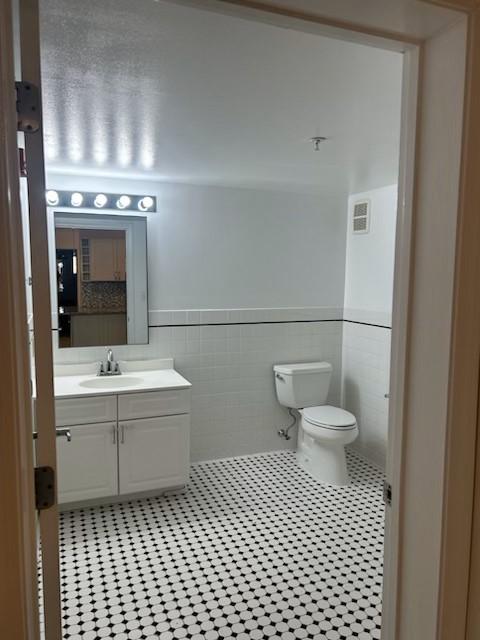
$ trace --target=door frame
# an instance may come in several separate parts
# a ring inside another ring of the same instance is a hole
[[[477,287],[480,280],[480,218],[478,214],[480,199],[480,183],[478,176],[480,169],[480,2],[476,0],[422,0],[430,3],[465,11],[468,21],[464,114],[459,201],[458,212],[448,402],[447,428],[444,467],[442,540],[440,560],[440,583],[437,624],[438,640],[449,640],[454,637],[472,639],[480,637],[480,617],[478,613],[478,597],[480,593],[480,542],[478,538],[480,531],[480,488],[479,484],[480,448],[479,396],[480,382],[480,304]]]
[[[447,445],[446,449],[442,545],[440,563],[441,586],[438,604],[438,637],[447,640],[447,630],[455,627],[455,637],[466,637],[467,603],[471,561],[477,405],[479,373],[480,335],[480,306],[476,299],[480,268],[477,250],[480,233],[480,218],[477,213],[480,196],[480,183],[476,175],[480,166],[480,120],[478,116],[480,96],[480,28],[478,3],[473,0],[419,0],[465,12],[468,18],[467,87],[461,165],[461,191],[458,211],[457,242],[450,374],[448,400]],[[24,561],[32,556],[33,507],[31,467],[26,468],[22,461],[32,462],[28,455],[31,445],[25,436],[25,429],[31,428],[26,400],[28,394],[28,371],[24,368],[28,358],[28,337],[22,321],[23,290],[11,286],[9,299],[13,307],[3,309],[0,318],[7,344],[19,346],[15,351],[17,362],[11,371],[10,382],[16,391],[7,405],[2,406],[6,423],[11,427],[0,434],[0,445],[5,444],[12,453],[11,472],[1,485],[9,494],[12,517],[7,518],[0,535],[8,541],[10,554],[24,562],[9,563],[4,579],[19,606],[11,606],[8,617],[10,625],[18,624],[18,639],[36,638],[35,619],[36,611],[31,582],[31,563]],[[0,150],[0,225],[10,222],[10,238],[15,241],[8,247],[4,237],[0,237],[0,249],[6,249],[8,283],[17,283],[24,266],[22,252],[12,253],[12,247],[21,247],[21,230],[18,225],[19,215],[18,182],[16,175],[16,122],[11,85],[13,78],[13,59],[9,50],[12,45],[9,0],[2,0],[2,16],[0,32],[1,85],[6,89],[2,93],[2,118],[0,129],[8,138],[9,144]],[[347,28],[363,39],[367,38],[384,42],[392,38],[392,33],[352,23],[341,23],[262,3],[220,0],[224,4],[234,4],[323,25],[333,30]],[[420,45],[419,39],[394,36],[404,47]],[[26,490],[20,492],[16,481],[20,479]],[[11,319],[5,323],[4,316],[9,310]]]
[[[387,459],[386,464],[386,480],[392,488],[392,505],[385,511],[385,535],[383,585],[382,640],[397,638],[398,577],[400,558],[401,484],[402,480],[403,462],[405,408],[402,400],[406,393],[409,339],[408,328],[409,324],[414,233],[415,168],[418,163],[418,132],[421,96],[420,77],[421,70],[422,48],[418,46],[411,46],[404,52],[401,124],[402,129],[399,168],[397,216],[395,239],[394,289],[392,312]]]

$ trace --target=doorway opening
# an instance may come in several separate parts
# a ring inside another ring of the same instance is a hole
[[[128,345],[118,349],[119,358],[128,361],[144,358],[146,355],[156,355],[158,360],[174,357],[176,368],[193,383],[192,424],[201,425],[197,433],[192,432],[192,451],[195,451],[191,485],[196,487],[195,473],[207,475],[207,484],[200,487],[200,493],[209,492],[212,486],[218,490],[218,494],[210,497],[212,501],[197,506],[201,515],[213,507],[213,512],[223,518],[225,508],[239,508],[240,513],[244,512],[244,506],[230,506],[227,499],[217,512],[217,504],[225,477],[235,478],[235,466],[248,465],[260,461],[260,469],[247,469],[246,475],[237,475],[238,488],[248,483],[248,478],[254,475],[258,487],[262,484],[258,474],[263,474],[263,469],[270,466],[272,456],[281,465],[277,472],[271,468],[271,478],[277,475],[282,482],[283,464],[294,461],[289,443],[279,442],[278,446],[272,447],[272,436],[277,434],[263,432],[263,425],[272,424],[272,415],[284,421],[284,411],[272,404],[266,412],[262,400],[253,395],[258,393],[256,388],[252,391],[246,382],[252,371],[237,371],[237,375],[232,376],[237,387],[232,389],[224,381],[230,377],[230,371],[237,367],[245,367],[256,372],[261,368],[255,356],[251,355],[260,353],[266,359],[260,363],[264,367],[266,360],[270,366],[280,361],[327,359],[337,364],[328,401],[338,407],[341,405],[360,414],[359,422],[368,425],[363,431],[360,423],[360,433],[364,440],[358,439],[364,448],[363,453],[365,455],[369,446],[367,436],[372,425],[376,422],[377,427],[381,421],[371,419],[372,407],[365,401],[365,396],[371,395],[371,388],[366,391],[355,382],[355,370],[358,363],[358,354],[352,354],[348,349],[358,350],[358,345],[363,343],[367,353],[370,346],[374,351],[369,356],[381,356],[377,348],[367,342],[372,340],[364,334],[350,333],[347,327],[371,327],[388,330],[390,328],[386,320],[384,325],[376,316],[377,322],[365,321],[368,315],[387,313],[383,309],[371,308],[370,309],[346,305],[348,285],[345,284],[345,274],[354,279],[364,266],[365,257],[361,258],[358,264],[349,270],[349,264],[355,264],[355,256],[348,256],[348,240],[344,254],[344,271],[340,275],[343,275],[343,289],[340,289],[342,296],[335,305],[335,295],[330,298],[324,291],[316,290],[315,301],[319,301],[312,305],[303,291],[298,291],[298,277],[305,274],[304,272],[287,272],[286,278],[284,272],[283,283],[286,287],[282,292],[276,287],[278,268],[285,264],[285,249],[296,249],[302,251],[302,261],[308,264],[306,259],[314,251],[317,259],[322,254],[329,255],[327,245],[318,250],[320,238],[333,249],[328,260],[329,267],[322,265],[322,274],[329,273],[324,279],[330,282],[338,278],[338,272],[333,266],[332,254],[342,256],[342,249],[335,243],[342,234],[335,235],[335,225],[343,221],[343,239],[351,231],[360,242],[355,211],[361,201],[367,203],[367,216],[373,217],[368,219],[365,230],[368,231],[362,241],[365,244],[365,237],[379,227],[373,218],[374,206],[370,210],[370,199],[373,199],[371,192],[386,186],[396,193],[395,187],[392,187],[392,182],[375,185],[375,182],[369,182],[370,177],[366,157],[369,149],[368,143],[362,145],[362,154],[352,151],[353,163],[361,161],[358,175],[351,175],[347,191],[342,192],[345,199],[345,195],[353,198],[350,209],[352,228],[347,213],[349,210],[347,205],[341,214],[342,209],[335,193],[335,162],[345,170],[349,163],[342,165],[346,157],[337,149],[338,154],[331,166],[321,165],[322,171],[317,174],[322,191],[322,206],[325,204],[328,212],[319,216],[312,215],[313,203],[320,193],[315,190],[320,186],[295,173],[288,177],[284,175],[280,179],[275,177],[272,167],[268,165],[268,154],[263,157],[257,153],[251,154],[253,146],[250,141],[243,145],[227,136],[232,127],[224,127],[222,121],[215,120],[216,127],[220,124],[221,135],[219,139],[229,141],[231,157],[234,157],[233,167],[228,168],[225,162],[220,160],[223,150],[212,143],[211,151],[207,157],[213,159],[213,168],[202,166],[205,175],[190,176],[191,167],[180,166],[174,169],[180,174],[182,169],[185,172],[183,181],[161,177],[155,160],[155,149],[153,153],[146,153],[141,161],[132,163],[138,173],[132,175],[132,180],[136,181],[135,192],[144,191],[145,180],[151,181],[157,170],[156,176],[161,185],[158,187],[158,199],[180,204],[174,208],[180,220],[189,225],[191,222],[193,226],[187,226],[188,234],[184,235],[185,245],[182,257],[196,257],[195,265],[198,267],[198,254],[204,256],[207,248],[211,249],[208,241],[214,235],[219,236],[219,242],[215,236],[215,247],[219,251],[211,265],[205,260],[202,265],[206,267],[204,272],[197,268],[195,281],[197,292],[189,292],[190,298],[187,302],[181,300],[179,292],[185,293],[183,286],[191,278],[191,272],[185,273],[180,270],[176,274],[176,280],[168,280],[169,271],[165,268],[174,251],[178,251],[178,245],[174,244],[170,254],[157,251],[158,247],[151,244],[155,234],[160,234],[173,224],[168,215],[162,217],[157,215],[167,212],[161,208],[147,217],[148,240],[154,252],[150,251],[149,278],[161,274],[166,283],[154,291],[154,303],[150,306],[149,329],[150,344],[148,348]],[[274,628],[273,635],[276,634],[274,622],[285,634],[294,634],[294,637],[309,637],[308,634],[327,632],[333,637],[348,637],[349,630],[370,634],[370,637],[379,637],[380,627],[378,605],[380,600],[379,583],[373,576],[369,576],[368,571],[362,575],[365,591],[369,592],[361,606],[353,601],[353,606],[349,609],[347,605],[346,618],[341,620],[342,625],[338,626],[338,615],[343,609],[331,609],[331,603],[329,603],[328,613],[321,620],[309,616],[309,609],[303,606],[309,590],[301,583],[292,585],[285,581],[289,590],[293,586],[299,592],[295,594],[298,597],[289,608],[282,609],[288,612],[278,621],[279,610],[271,611],[275,601],[270,597],[275,580],[271,576],[276,564],[269,565],[270,555],[264,553],[264,544],[260,541],[250,560],[247,556],[240,559],[235,568],[230,561],[223,565],[228,576],[214,576],[217,595],[212,591],[212,580],[206,579],[217,566],[215,558],[222,557],[231,548],[232,539],[223,548],[224,551],[214,555],[213,558],[204,558],[203,562],[208,564],[192,569],[191,557],[203,555],[195,552],[196,547],[181,550],[174,546],[172,553],[182,556],[180,563],[177,563],[177,566],[158,566],[158,572],[179,577],[181,573],[178,564],[187,567],[189,571],[200,571],[203,575],[198,576],[188,573],[187,582],[195,582],[194,578],[199,578],[194,585],[187,585],[181,579],[179,588],[173,588],[174,581],[160,585],[161,576],[154,573],[135,574],[139,570],[138,558],[133,548],[129,550],[129,558],[135,558],[135,572],[120,576],[121,572],[114,571],[113,574],[99,569],[101,574],[86,569],[89,579],[93,576],[93,581],[88,582],[96,587],[90,591],[92,594],[104,591],[109,583],[116,583],[109,593],[108,600],[115,602],[114,607],[121,609],[112,614],[104,608],[95,606],[92,609],[100,609],[102,616],[88,611],[85,620],[77,620],[78,615],[71,613],[70,624],[66,623],[65,628],[73,627],[71,635],[79,632],[87,637],[108,637],[116,624],[112,623],[113,616],[120,627],[115,632],[126,634],[126,637],[143,637],[145,634],[157,633],[160,628],[172,637],[189,637],[209,633],[209,637],[221,637],[221,633],[232,633],[233,625],[237,625],[235,633],[240,637],[245,633],[254,638],[268,628],[268,633]],[[80,139],[85,128],[76,116],[73,118],[80,128],[70,157],[71,167],[61,155],[66,145],[53,142],[49,161],[47,143],[47,180],[49,189],[94,190],[112,190],[116,180],[126,180],[126,174],[131,170],[131,157],[140,150],[143,152],[149,145],[148,135],[144,135],[141,146],[137,141],[140,140],[138,131],[133,136],[133,143],[127,136],[118,141],[118,149],[113,152],[115,161],[110,165],[105,161],[105,153],[96,154],[89,149],[85,151],[87,145]],[[153,504],[154,519],[145,525],[147,529],[162,527],[169,520],[165,514],[160,517],[157,509],[160,502],[162,505],[174,505],[173,521],[175,525],[171,531],[164,529],[157,541],[157,549],[152,554],[162,564],[162,557],[159,548],[165,546],[162,536],[166,534],[177,536],[177,524],[181,530],[186,524],[183,512],[186,503],[193,498],[192,493],[163,497],[162,498],[142,497],[145,502],[136,502],[128,517],[134,522],[143,518],[142,514],[136,514],[135,509],[145,509],[147,504]],[[105,527],[99,537],[108,537],[108,527],[112,526],[114,540],[119,527],[114,523],[116,515],[120,514],[124,526],[126,509],[131,507],[122,503],[119,506],[93,506],[93,503],[85,502],[81,510],[69,511],[61,519],[69,528],[75,518],[80,518],[80,530],[84,530],[86,514],[101,518],[102,527]],[[186,201],[198,203],[201,214],[212,207],[212,189],[221,189],[222,220],[218,214],[209,223],[210,229],[204,222],[209,217],[205,216],[199,221],[205,228],[200,233],[199,228],[194,226],[194,221],[183,215],[182,196]],[[259,557],[255,554],[261,550],[261,558],[268,566],[259,571],[254,581],[250,581],[249,585],[254,591],[250,590],[249,595],[253,601],[250,606],[240,598],[241,589],[240,583],[247,587],[244,577],[246,572],[238,568],[250,570]],[[83,365],[97,359],[97,352],[85,350],[76,359],[71,352],[55,353],[56,362],[61,368],[73,363],[73,366]],[[360,485],[369,485],[368,478],[374,478],[374,467],[358,458],[358,451],[349,453],[353,475],[360,469]],[[391,127],[384,127],[384,132],[388,129],[389,144],[392,146],[392,138],[397,138],[396,163],[398,176],[398,153],[399,153],[400,131],[400,90],[397,108],[397,130],[396,133]],[[227,402],[218,406],[212,400],[220,400],[215,396],[226,394],[250,394],[245,404],[237,404],[238,397],[223,398]],[[267,167],[264,173],[261,173],[252,161],[250,175],[242,167],[242,155],[244,160],[256,156],[260,159],[258,164]],[[229,227],[238,239],[238,233],[244,233],[243,242],[239,244],[240,254],[231,251]],[[272,237],[272,230],[276,243],[273,248],[280,254],[281,260],[267,251],[265,228]],[[78,583],[71,572],[70,589],[67,592],[88,590],[91,587]],[[148,569],[154,569],[155,561],[153,564],[145,556],[148,543],[142,539],[140,545],[142,561],[147,561]],[[286,483],[292,496],[292,502],[295,503],[294,495],[301,483],[296,475],[292,483]],[[117,464],[119,464],[118,427],[123,427],[118,423],[115,427],[112,443],[117,447]],[[199,139],[194,136],[191,130],[187,142],[193,145],[191,158],[195,159],[195,141],[198,145]],[[318,169],[313,162],[308,161],[302,166],[306,174],[309,168],[313,176]],[[208,170],[221,173],[220,184],[212,184],[212,175],[208,176]],[[198,76],[194,72],[189,80],[189,90],[198,87]],[[363,133],[361,120],[356,120],[350,111],[345,120],[350,124],[352,119]],[[382,161],[378,163],[377,170],[384,171],[388,164],[386,151]],[[261,256],[261,270],[251,257],[252,249]],[[310,606],[315,606],[318,613],[319,593],[316,590],[313,599],[310,598]],[[393,287],[393,243],[391,241],[393,228],[389,227],[392,252],[391,257],[391,279]],[[380,473],[374,483],[378,499],[381,493]],[[224,272],[216,278],[219,269],[231,265],[234,267],[233,273]],[[242,229],[245,219],[250,223],[255,214],[261,210],[262,216],[255,219],[251,225]],[[264,505],[272,498],[268,492],[261,494],[260,502]],[[327,233],[322,233],[326,227],[315,226],[321,216],[322,222],[331,225]],[[289,226],[293,211],[303,213],[296,218],[294,228]],[[266,295],[265,283],[262,283],[262,276],[274,284]],[[281,155],[281,147],[276,147],[273,138],[264,141],[273,142],[272,148],[277,156]],[[329,597],[335,599],[339,594],[334,590],[324,594],[327,603]],[[245,111],[237,104],[237,110],[232,109],[238,120]],[[239,211],[245,214],[239,227],[234,225]],[[48,64],[45,66],[44,89],[48,91]],[[216,86],[207,86],[217,100],[227,93],[216,95]],[[300,563],[295,570],[298,572],[301,565],[305,575],[309,575],[307,564]],[[378,265],[372,267],[379,274],[385,275],[387,270]],[[195,422],[194,407],[196,402],[203,411],[198,411],[198,422]],[[321,487],[316,487],[328,503],[329,490],[320,491]],[[106,513],[114,514],[113,523],[106,524]],[[359,293],[358,282],[352,284],[350,293]],[[338,108],[340,104],[342,108],[350,101],[346,95],[345,100],[335,103]],[[257,380],[260,390],[265,393],[266,385],[261,380]],[[313,153],[322,153],[322,144],[313,147]],[[87,547],[90,543],[97,546],[98,542],[93,538],[84,541]],[[232,361],[232,353],[241,355],[239,363]],[[105,599],[89,599],[99,605],[105,605]],[[388,400],[388,387],[383,389],[383,402]],[[375,394],[384,380],[377,377]],[[291,160],[287,164],[287,173],[291,172],[294,163]],[[337,542],[342,539],[343,524],[340,525]],[[280,301],[288,299],[295,302],[290,307]],[[379,462],[379,451],[374,454],[372,448],[369,452],[371,457],[376,457]],[[312,289],[316,285],[307,279],[306,288]],[[210,367],[217,371],[200,372],[196,370]],[[99,135],[94,141],[105,147],[105,140],[102,142]],[[235,495],[231,485],[228,485],[227,495]],[[198,353],[207,355],[199,365]],[[384,124],[379,119],[376,123],[379,132]],[[280,526],[281,517],[274,532],[281,532],[282,526]],[[250,506],[254,511],[260,507],[255,501]],[[366,613],[367,608],[377,610],[375,615]],[[228,537],[228,532],[223,531],[219,536],[221,539]],[[208,304],[208,301],[222,300],[222,304]],[[345,512],[341,513],[339,520],[342,524],[345,520]],[[227,431],[217,430],[221,425],[228,425]],[[354,483],[351,488],[358,486],[358,477],[353,477]],[[275,111],[265,110],[275,120]],[[324,141],[333,145],[335,136]],[[107,155],[112,152],[107,146],[110,138],[106,137]],[[353,109],[353,114],[358,118],[360,109]],[[279,454],[268,453],[270,450],[281,449]],[[126,534],[127,538],[135,536],[134,530]],[[150,172],[148,178],[142,174],[142,169]],[[401,89],[402,66],[398,75]],[[181,149],[177,154],[183,162],[186,154],[182,157]],[[121,468],[117,468],[117,482],[120,478]],[[337,583],[346,582],[336,574]],[[187,194],[178,194],[187,185]],[[120,395],[116,394],[117,409],[119,407]],[[167,139],[164,150],[171,151]],[[211,384],[202,383],[215,381],[219,390]],[[208,289],[208,296],[202,291],[202,285]],[[319,131],[313,132],[312,138],[318,138]],[[371,558],[367,558],[371,569],[374,563]],[[229,446],[237,447],[233,456]],[[221,598],[229,600],[229,604],[219,602]],[[371,532],[371,541],[375,538],[375,529]],[[68,563],[68,551],[62,561]],[[373,434],[378,447],[378,433]],[[298,552],[293,562],[300,562]],[[214,409],[211,414],[204,408],[207,403],[209,410]],[[157,595],[147,594],[146,587]],[[342,496],[336,488],[335,498]],[[303,498],[299,494],[300,512]],[[170,263],[179,268],[178,260]],[[120,110],[123,118],[129,112]],[[257,108],[251,108],[252,113],[259,113]],[[346,607],[341,598],[339,607]],[[122,125],[127,133],[130,130],[125,124]],[[282,212],[282,205],[286,204],[287,210]],[[366,254],[371,257],[372,251],[367,249]],[[383,368],[383,373],[388,372],[389,366]],[[208,545],[213,541],[207,534]],[[360,373],[361,382],[364,382],[363,372]],[[203,598],[199,594],[207,593],[208,597]],[[207,359],[213,364],[203,365]],[[204,389],[197,397],[197,389]],[[261,433],[255,425],[262,425]],[[146,86],[147,95],[152,86]],[[61,152],[56,156],[55,146]],[[249,183],[255,173],[255,182]],[[298,620],[303,616],[307,618],[303,622]],[[354,95],[358,103],[360,94]],[[171,58],[177,60],[175,51]],[[282,95],[278,96],[278,102],[281,103]],[[213,107],[206,100],[209,110]],[[262,592],[255,594],[255,587]],[[352,612],[361,611],[356,617]],[[65,134],[65,142],[71,137]],[[73,546],[77,548],[77,541],[73,541]],[[172,599],[172,591],[178,595]],[[345,371],[349,371],[348,378],[345,377]],[[57,139],[62,140],[62,131]],[[364,354],[359,359],[364,363]],[[315,239],[310,246],[308,240]],[[245,349],[249,354],[245,360]],[[310,538],[305,541],[308,548]],[[292,580],[295,581],[297,576],[294,573]],[[73,608],[81,604],[78,600]],[[78,16],[70,18],[75,22]],[[335,58],[337,65],[341,58]],[[234,79],[234,73],[227,74]],[[272,398],[272,388],[270,388],[270,399]],[[191,506],[192,512],[195,512],[195,506]],[[267,531],[267,538],[273,531]],[[325,299],[329,304],[321,304]],[[260,344],[265,344],[265,348],[260,348]],[[72,540],[78,536],[74,532]],[[200,543],[200,551],[205,550]],[[265,572],[257,580],[259,573]],[[142,583],[138,589],[134,585]],[[214,14],[201,14],[212,17]],[[58,160],[58,166],[55,166],[55,159]],[[118,412],[115,420],[120,419]],[[81,507],[70,503],[69,506]],[[105,105],[99,105],[100,111]],[[109,109],[103,112],[109,115]],[[322,558],[329,555],[324,552]],[[159,595],[165,593],[165,599]],[[168,5],[169,10],[175,5]],[[185,181],[185,174],[190,177]],[[301,203],[295,202],[300,197]],[[67,538],[62,538],[62,545]],[[110,581],[107,576],[114,576]],[[261,579],[269,584],[262,584]],[[217,606],[207,605],[212,602]],[[281,143],[282,136],[277,137]],[[181,226],[176,230],[182,232]],[[331,624],[334,616],[336,622]],[[251,327],[262,327],[257,330]],[[216,343],[203,346],[205,343]],[[48,143],[48,127],[46,140]],[[221,467],[227,465],[222,472]],[[93,499],[85,496],[85,500]],[[260,597],[269,601],[261,601]],[[247,626],[245,622],[252,620]],[[190,355],[194,358],[189,362]],[[236,607],[235,602],[242,606]],[[207,34],[213,33],[207,29]],[[389,55],[399,55],[389,52]],[[209,140],[214,140],[210,134]],[[95,530],[95,524],[90,523]],[[138,592],[138,597],[132,595]],[[262,522],[256,523],[255,528]],[[396,214],[396,207],[392,207]],[[340,336],[340,350],[338,349]],[[201,377],[205,373],[206,379]],[[225,609],[221,611],[219,605]],[[203,144],[202,153],[205,153]],[[187,591],[196,591],[196,594]],[[118,595],[113,595],[114,590]],[[293,611],[293,616],[288,611]],[[188,117],[188,109],[185,110]],[[122,590],[130,593],[122,593]]]

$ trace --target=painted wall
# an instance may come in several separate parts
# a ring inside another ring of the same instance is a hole
[[[348,202],[348,213],[345,288],[344,330],[342,368],[342,406],[356,415],[359,426],[359,436],[353,445],[360,453],[385,469],[388,437],[388,399],[384,397],[389,391],[391,324],[397,205],[397,185],[390,185],[372,191],[350,195]],[[354,203],[363,200],[370,201],[370,225],[368,233],[358,234],[351,233]]]
[[[348,202],[348,221],[346,241],[345,294],[344,300],[345,314],[343,318],[376,324],[391,326],[396,222],[397,204],[397,184],[369,191],[350,195]],[[355,202],[368,200],[370,204],[370,228],[368,233],[353,234],[352,229],[353,210]]]
[[[161,310],[301,307],[318,306],[342,309],[344,292],[345,238],[346,215],[342,198],[326,199],[312,195],[232,188],[134,181],[130,182],[64,175],[48,175],[48,188],[140,193],[148,193],[158,197],[158,213],[148,214],[149,306],[150,311]]]

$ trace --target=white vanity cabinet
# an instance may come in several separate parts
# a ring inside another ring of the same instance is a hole
[[[57,441],[58,491],[60,504],[84,502],[89,500],[134,494],[183,486],[188,480],[190,457],[190,388],[113,394],[100,396],[87,396],[56,399],[56,423],[58,427],[68,427],[71,433],[71,442],[61,437]]]

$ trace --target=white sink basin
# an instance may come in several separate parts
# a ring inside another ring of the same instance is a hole
[[[140,385],[143,381],[143,379],[139,377],[121,375],[115,376],[95,377],[78,383],[80,387],[95,389],[115,389],[129,387],[134,387]]]

